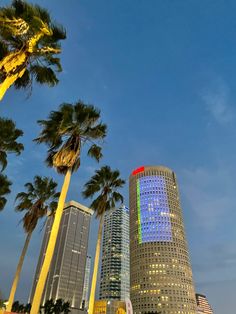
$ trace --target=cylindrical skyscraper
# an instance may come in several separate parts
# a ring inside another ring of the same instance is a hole
[[[192,277],[192,273],[184,230],[184,226],[180,204],[178,188],[175,173],[171,170],[162,166],[148,166],[135,169],[130,176],[130,265],[131,297],[134,313],[179,314],[196,314],[196,304],[194,287]]]

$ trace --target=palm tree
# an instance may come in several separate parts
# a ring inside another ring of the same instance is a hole
[[[61,52],[59,41],[66,38],[65,30],[60,26],[52,22],[51,16],[47,10],[37,5],[28,3],[22,0],[13,0],[10,6],[0,8],[0,101],[9,87],[14,84],[15,88],[24,88],[31,87],[33,79],[38,83],[53,86],[59,82],[54,70],[61,71],[60,59],[54,55]]]
[[[6,200],[5,195],[10,193],[10,187],[12,183],[6,178],[8,177],[0,173],[0,211],[3,210],[4,207],[7,201],[7,198]]]
[[[31,303],[27,303],[24,307],[24,313],[30,313],[31,305]]]
[[[15,209],[19,212],[26,211],[26,213],[22,219],[23,223],[23,227],[27,235],[25,241],[24,245],[18,264],[15,276],[13,282],[7,306],[7,311],[11,312],[15,294],[19,280],[21,271],[28,246],[33,232],[38,222],[38,220],[55,211],[59,195],[56,191],[57,183],[50,178],[46,177],[35,176],[33,183],[29,182],[25,184],[26,192],[21,192],[17,194],[16,199],[18,203]]]
[[[59,314],[62,313],[62,309],[64,301],[60,298],[61,299],[57,299],[54,305],[53,311],[55,314]]]
[[[67,314],[71,312],[70,309],[70,304],[67,300],[67,302],[64,302],[62,308],[62,313]]]
[[[43,313],[47,314],[51,314],[53,313],[58,314],[62,313],[67,314],[71,312],[70,309],[70,303],[68,302],[66,302],[62,299],[57,299],[55,303],[53,303],[55,302],[51,299],[45,302],[44,306],[41,306],[41,309],[43,309]]]
[[[43,291],[53,254],[55,246],[64,205],[71,177],[71,173],[75,171],[79,168],[80,164],[81,151],[85,144],[89,144],[88,155],[94,158],[98,161],[102,157],[101,148],[95,142],[101,141],[106,135],[106,125],[100,122],[100,111],[92,105],[86,105],[79,100],[76,104],[62,104],[58,111],[52,111],[49,116],[49,120],[42,120],[38,123],[43,127],[40,135],[35,141],[39,143],[44,143],[48,145],[48,156],[46,160],[48,166],[53,167],[60,173],[65,175],[63,184],[48,244],[43,264],[41,269],[32,304],[31,314],[38,313],[39,308]]]
[[[100,219],[98,233],[94,265],[90,296],[88,313],[93,314],[95,297],[96,284],[97,280],[97,276],[99,264],[100,248],[101,246],[102,232],[105,212],[115,207],[117,202],[123,202],[123,197],[117,190],[124,185],[125,181],[119,178],[120,174],[118,170],[112,171],[109,166],[103,166],[101,169],[96,171],[94,176],[85,184],[85,188],[82,195],[86,198],[97,196],[93,201],[90,207],[96,211],[96,217]]]
[[[0,163],[2,167],[2,171],[4,170],[7,165],[7,154],[10,153],[14,153],[18,155],[19,155],[24,148],[23,144],[18,142],[17,141],[18,137],[22,136],[23,135],[23,131],[19,129],[17,129],[15,124],[12,120],[3,118],[0,117],[0,131],[1,129],[0,136]]]
[[[18,312],[20,307],[20,304],[18,300],[14,302],[12,306],[12,311],[14,312]]]
[[[51,298],[50,300],[47,300],[44,305],[45,306],[40,307],[43,309],[43,313],[48,314],[52,314],[54,311],[54,302]]]
[[[54,305],[53,309],[53,313],[58,314],[62,313],[67,314],[70,312],[70,303],[68,302],[66,302],[62,299],[57,299]]]

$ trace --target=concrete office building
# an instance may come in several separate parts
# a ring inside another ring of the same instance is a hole
[[[129,209],[123,205],[121,207],[111,210],[105,214],[102,249],[101,277],[100,280],[100,290],[99,299],[111,300],[113,299],[120,300],[124,300],[130,297],[130,292],[129,249]]]
[[[198,313],[205,314],[213,314],[213,311],[205,295],[197,293],[196,295],[196,299],[198,308]]]
[[[84,279],[84,283],[82,299],[82,303],[81,308],[84,309],[88,309],[89,297],[89,283],[90,279],[91,263],[91,256],[87,256],[86,263],[85,274]]]
[[[175,173],[168,168],[161,166],[148,166],[135,169],[130,176],[130,239],[131,299],[134,313],[139,313],[184,314],[196,314],[197,309],[191,267],[185,234],[177,182]]]
[[[90,222],[93,211],[79,203],[71,200],[70,202],[65,204],[55,248],[42,299],[42,306],[47,300],[51,299],[56,300],[60,298],[70,302],[72,308],[79,309],[81,305],[84,281],[88,242]],[[31,290],[30,301],[32,300],[43,261],[53,222],[53,218],[49,217],[47,221],[39,258],[34,280],[33,285]]]

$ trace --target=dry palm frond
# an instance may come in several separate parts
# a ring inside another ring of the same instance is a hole
[[[72,137],[58,150],[53,157],[53,166],[56,167],[65,167],[72,168],[76,162],[80,155],[80,148],[81,146],[80,139],[76,138],[77,137]]]
[[[12,35],[16,36],[20,36],[25,34],[28,32],[29,28],[29,26],[27,22],[21,18],[15,18],[9,19],[5,17],[6,18],[0,18],[0,25],[1,25],[9,29],[12,33]]]
[[[74,164],[79,155],[79,149],[76,153],[75,151],[70,149],[71,148],[64,148],[66,149],[59,150],[53,157],[53,166],[56,167],[66,167],[70,168],[73,167]]]

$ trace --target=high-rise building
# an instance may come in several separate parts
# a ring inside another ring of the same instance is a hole
[[[124,300],[130,296],[130,283],[129,260],[129,209],[123,205],[121,207],[111,210],[105,214],[102,249],[102,262],[101,267],[100,290],[99,298],[107,300],[117,299],[118,300]]]
[[[86,263],[85,274],[84,279],[84,283],[82,299],[82,303],[81,308],[84,309],[88,309],[89,293],[89,283],[90,279],[91,263],[91,256],[87,256]]]
[[[198,309],[198,313],[205,314],[213,314],[213,311],[205,295],[199,294],[197,292],[196,297],[196,298]]]
[[[175,173],[168,168],[161,166],[148,166],[135,169],[130,176],[130,261],[131,299],[134,313],[140,313],[183,314],[196,314],[196,301],[188,250],[185,234],[177,182]]]
[[[43,306],[45,302],[50,299],[56,300],[60,298],[66,301],[69,301],[72,308],[80,308],[82,298],[87,252],[89,231],[91,215],[94,214],[92,210],[79,203],[71,200],[70,202],[65,204],[55,248],[44,291],[42,299]],[[44,258],[53,222],[53,217],[49,217],[47,221],[44,235],[39,258],[34,280],[33,285],[31,290],[30,301],[32,300]]]

